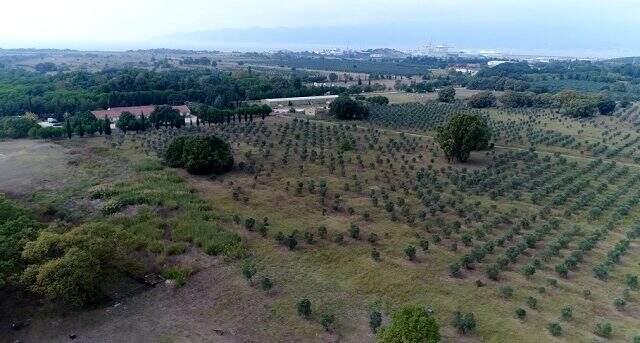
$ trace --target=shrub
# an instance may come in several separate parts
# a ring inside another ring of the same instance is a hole
[[[460,264],[458,262],[454,262],[449,265],[449,272],[452,277],[456,277],[456,278],[461,276],[460,268],[461,268]]]
[[[20,138],[26,138],[28,135],[31,128],[38,125],[34,120],[24,117],[5,117],[0,119],[0,138],[11,138],[15,139]]]
[[[335,320],[335,316],[332,314],[323,314],[321,317],[320,323],[326,331],[332,331],[334,324]]]
[[[371,251],[371,256],[374,261],[380,261],[380,252],[375,248],[374,247]]]
[[[616,308],[617,309],[621,311],[622,309],[623,311],[626,305],[626,301],[624,299],[620,298],[616,298],[613,303]]]
[[[166,279],[175,281],[177,286],[180,287],[184,286],[186,284],[186,280],[189,276],[191,274],[191,270],[189,269],[177,266],[169,267],[162,271],[162,276]]]
[[[499,277],[500,269],[496,264],[493,264],[489,266],[486,271],[487,277],[489,277],[491,280],[498,281]]]
[[[553,322],[549,324],[548,329],[551,335],[557,337],[562,335],[562,328],[560,324],[556,322]]]
[[[21,278],[21,282],[34,292],[50,299],[62,301],[68,304],[79,306],[99,301],[105,296],[101,287],[105,278],[113,272],[137,273],[139,267],[129,259],[128,255],[135,247],[139,245],[137,240],[126,230],[119,226],[106,224],[86,224],[61,234],[45,231],[39,233],[37,240],[27,243],[22,254],[25,261],[29,263]]]
[[[516,315],[518,319],[523,320],[526,318],[526,310],[522,308],[518,308],[516,311]]]
[[[372,311],[369,316],[369,327],[371,328],[372,332],[376,333],[378,329],[381,325],[382,323],[382,315],[380,312],[376,311]]]
[[[356,240],[359,239],[360,231],[359,227],[355,224],[352,223],[350,226],[349,230],[349,234],[351,238],[356,239]]]
[[[573,312],[572,307],[568,306],[566,306],[561,309],[561,318],[566,321],[572,319],[573,317]]]
[[[251,280],[253,276],[257,273],[257,269],[254,263],[248,260],[245,260],[242,265],[241,268],[242,274],[247,280]]]
[[[422,308],[418,306],[409,306],[403,308],[394,314],[390,324],[379,331],[378,336],[378,342],[385,343],[408,342],[415,342],[432,343],[440,341],[439,327],[435,319],[431,316]]]
[[[327,228],[324,226],[322,226],[318,228],[318,234],[321,239],[326,239],[327,235]]]
[[[297,311],[299,315],[305,318],[311,317],[310,316],[312,312],[310,299],[304,298],[297,303]]]
[[[505,299],[509,299],[513,297],[514,289],[510,286],[503,286],[499,287],[499,296]]]
[[[596,325],[595,334],[601,337],[606,338],[610,338],[612,333],[612,325],[608,322],[601,322]]]
[[[378,235],[374,233],[370,233],[367,238],[368,242],[372,244],[376,244],[379,240],[379,239]]]
[[[405,254],[410,261],[416,260],[415,259],[416,253],[416,249],[414,246],[410,245],[409,245],[404,249]]]
[[[537,307],[537,298],[530,296],[526,299],[527,306],[532,309],[536,309]]]
[[[475,317],[473,313],[466,313],[464,314],[458,311],[454,312],[453,326],[457,329],[459,333],[464,334],[470,333],[475,329],[476,325]]]
[[[273,284],[271,280],[267,277],[263,277],[261,281],[261,285],[262,289],[266,291],[266,290],[270,290],[273,286]]]
[[[181,136],[174,139],[169,145],[164,155],[165,160],[167,164],[173,167],[184,167],[189,172],[195,174],[209,174],[211,173],[220,174],[231,170],[234,162],[231,150],[230,145],[217,137],[213,136]]]

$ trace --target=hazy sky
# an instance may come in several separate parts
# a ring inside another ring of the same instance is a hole
[[[0,47],[76,47],[83,44],[104,43],[105,50],[120,43],[149,45],[151,40],[175,33],[231,28],[324,27],[349,26],[377,27],[381,30],[393,30],[401,26],[406,33],[413,29],[425,32],[425,38],[437,43],[444,42],[459,47],[482,48],[522,49],[525,42],[534,51],[538,43],[553,42],[554,49],[581,50],[592,48],[597,51],[607,49],[621,53],[631,53],[640,50],[640,0],[544,0],[534,1],[512,0],[260,0],[16,0],[5,0],[0,15]],[[353,42],[354,46],[378,43],[367,38],[367,32],[361,32],[363,42]]]

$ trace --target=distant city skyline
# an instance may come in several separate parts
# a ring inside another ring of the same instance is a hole
[[[3,14],[0,18],[0,48],[68,48],[88,50],[115,50],[157,48],[262,51],[279,49],[308,50],[326,47],[341,47],[366,48],[383,47],[409,49],[432,43],[442,43],[470,50],[497,50],[505,53],[589,57],[611,57],[640,55],[640,46],[637,42],[640,31],[635,19],[640,15],[640,1],[620,0],[604,3],[595,0],[575,1],[521,1],[491,0],[483,1],[461,0],[397,0],[392,3],[378,0],[331,0],[263,1],[249,0],[184,0],[180,2],[165,0],[113,0],[108,2],[91,0],[61,0],[55,1],[24,0],[3,4]]]

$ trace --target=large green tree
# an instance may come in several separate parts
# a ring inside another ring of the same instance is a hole
[[[381,329],[378,335],[378,342],[385,343],[406,343],[410,342],[431,343],[440,341],[439,326],[434,318],[427,313],[424,309],[418,306],[408,306],[400,310],[393,315],[391,322],[388,326]]]
[[[338,119],[350,120],[355,119],[364,119],[368,116],[369,112],[368,107],[364,104],[362,102],[351,99],[349,96],[343,95],[335,99],[330,105],[330,113]]]
[[[450,103],[455,101],[455,98],[456,92],[454,88],[450,86],[448,86],[443,88],[438,91],[438,100],[441,102],[445,102]]]
[[[461,162],[467,161],[472,151],[483,150],[488,148],[492,134],[486,118],[477,114],[459,114],[451,117],[447,125],[438,129],[436,141],[444,151],[448,161],[451,162],[454,158]]]

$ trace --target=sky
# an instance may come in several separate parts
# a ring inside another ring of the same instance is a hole
[[[2,4],[0,15],[0,47],[79,48],[106,50],[159,47],[200,48],[212,49],[230,47],[261,50],[286,47],[312,48],[317,46],[347,45],[355,47],[372,47],[383,44],[389,47],[408,48],[429,43],[443,43],[460,48],[475,49],[496,49],[513,53],[536,52],[554,55],[589,54],[605,56],[640,55],[640,26],[637,21],[640,16],[640,0],[536,0],[321,0],[26,0],[8,1]],[[231,33],[235,33],[235,41],[224,38]],[[264,38],[265,33],[274,32],[274,37]],[[198,35],[183,35],[192,32],[202,33]],[[279,29],[278,33],[264,29]],[[327,38],[321,38],[326,29]]]

